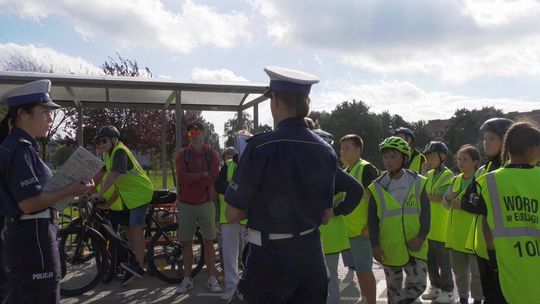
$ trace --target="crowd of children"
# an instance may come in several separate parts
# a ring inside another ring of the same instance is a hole
[[[345,202],[347,197],[352,195],[346,187],[338,187],[336,177],[335,215],[327,225],[321,227],[321,239],[329,273],[328,303],[340,303],[339,280],[337,270],[340,253],[346,253],[349,259],[348,266],[356,271],[364,303],[376,303],[376,284],[372,269],[373,259],[382,264],[386,278],[388,303],[412,303],[420,298],[438,303],[469,303],[469,297],[476,303],[540,303],[540,280],[536,279],[540,271],[540,234],[538,202],[540,198],[540,168],[536,166],[540,160],[540,130],[529,123],[516,123],[504,118],[494,118],[485,122],[480,129],[483,137],[483,149],[488,161],[481,167],[481,152],[472,145],[464,145],[454,154],[459,171],[456,176],[444,163],[453,155],[442,141],[431,141],[422,152],[413,148],[414,134],[409,128],[399,128],[379,145],[384,167],[381,174],[372,164],[362,158],[363,139],[354,133],[340,138],[340,154],[345,173],[364,186],[365,190],[360,202]],[[238,261],[239,235],[244,231],[241,225],[228,232],[229,224],[221,220],[223,241],[231,244],[223,244],[227,299],[238,281]],[[231,150],[222,170],[222,185],[215,187],[222,191],[234,173],[235,159]],[[332,145],[333,136],[317,128],[307,119],[311,129]],[[524,273],[530,280],[520,284],[520,273]],[[431,284],[428,289],[427,276]],[[458,294],[454,295],[454,284]]]

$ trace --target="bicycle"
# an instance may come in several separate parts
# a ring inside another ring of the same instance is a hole
[[[96,286],[101,281],[110,282],[118,272],[119,266],[121,262],[135,263],[135,257],[126,240],[117,233],[107,218],[107,211],[95,208],[85,197],[74,202],[80,215],[67,226],[59,231],[59,242],[62,271],[61,282],[61,296],[74,296],[82,294]],[[148,246],[148,251],[146,259],[151,274],[168,283],[180,283],[183,277],[182,249],[180,243],[176,241],[177,223],[161,227],[156,214],[167,215],[171,213],[151,203],[147,217],[146,234],[151,236]],[[204,264],[204,247],[201,232],[197,230],[194,243],[198,245],[194,254],[195,260],[192,275],[196,275],[202,268]]]

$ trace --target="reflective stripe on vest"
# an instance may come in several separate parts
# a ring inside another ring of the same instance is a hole
[[[422,190],[425,188],[426,179],[420,175],[416,175],[413,185],[410,190],[406,200],[402,205],[397,201],[377,182],[372,183],[369,187],[371,193],[374,197],[377,207],[377,214],[379,218],[380,233],[379,238],[380,245],[385,257],[383,264],[389,266],[403,266],[409,262],[410,256],[424,260],[427,260],[427,255],[428,243],[424,242],[419,252],[408,251],[408,241],[416,238],[420,229],[421,197]],[[406,172],[403,174],[410,174]]]
[[[119,150],[123,150],[133,165],[133,168],[125,173],[119,176],[114,183],[114,185],[119,193],[122,200],[128,209],[134,209],[144,205],[150,203],[153,195],[153,185],[140,165],[129,149],[119,141],[110,154],[105,154],[104,157],[107,173],[111,171],[115,152]]]
[[[474,252],[478,256],[484,259],[489,259],[485,238],[482,227],[483,215],[476,215],[474,221],[473,225],[469,231],[466,245],[466,249]],[[478,169],[475,175],[476,180],[490,171],[492,166],[492,162],[490,160],[487,164]]]
[[[367,193],[364,194],[358,206],[348,215],[344,216],[345,225],[347,230],[348,237],[353,238],[361,235],[363,231],[367,226],[368,206]],[[357,180],[361,185],[364,170],[367,165],[371,165],[370,163],[362,159],[360,159],[353,167],[350,171],[349,174]]]
[[[540,225],[538,221],[540,214],[538,206],[540,195],[538,184],[540,177],[540,168],[526,169],[515,169],[503,168],[484,175],[488,194],[486,196],[486,188],[482,190],[488,211],[487,221],[492,233],[497,253],[497,262],[501,287],[505,299],[510,303],[538,303],[540,295],[540,281],[538,277],[540,270]],[[519,196],[520,206],[514,202]],[[525,199],[529,200],[528,205],[524,204]],[[505,200],[503,205],[501,194]],[[502,210],[503,206],[506,210]]]
[[[116,200],[113,202],[109,208],[111,210],[120,211],[125,209],[125,207],[120,196],[118,196]],[[115,186],[113,184],[103,195],[104,200],[107,201],[113,196],[116,190]],[[102,182],[106,180],[109,174],[109,173],[106,172],[103,177]],[[96,190],[100,192],[101,186],[101,184],[97,185],[96,186]]]
[[[448,225],[449,209],[445,208],[442,201],[430,201],[431,213],[431,227],[428,235],[428,239],[440,242],[446,242],[447,238]],[[453,177],[453,172],[446,168],[445,167],[436,180],[434,180],[435,176],[435,170],[430,170],[427,174],[426,190],[428,194],[435,194],[438,189],[450,183]]]
[[[450,208],[450,212],[448,220],[448,229],[447,238],[445,246],[459,252],[471,254],[474,253],[472,248],[468,249],[466,248],[467,240],[470,230],[474,223],[475,219],[475,215],[460,209]],[[455,200],[459,202],[465,193],[467,187],[464,186],[463,179],[463,174],[456,176],[452,185],[452,192],[458,193]]]

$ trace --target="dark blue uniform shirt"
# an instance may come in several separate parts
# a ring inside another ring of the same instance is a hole
[[[256,135],[250,139],[246,148],[240,159],[235,175],[228,187],[225,199],[227,203],[236,208],[247,211],[248,217],[248,227],[257,230],[267,233],[297,233],[320,226],[325,209],[333,208],[334,181],[337,168],[337,157],[333,149],[317,135],[309,130],[303,118],[290,118],[280,122],[275,131]]]
[[[30,135],[20,128],[14,128],[11,132],[0,145],[0,173],[2,177],[0,184],[0,211],[4,216],[14,218],[18,217],[22,212],[18,206],[20,202],[28,198],[41,194],[44,186],[48,180],[52,177],[52,173],[49,167],[39,158],[38,151],[38,144]]]

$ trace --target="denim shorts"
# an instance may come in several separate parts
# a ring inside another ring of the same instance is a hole
[[[355,267],[357,272],[364,273],[372,271],[373,261],[372,250],[370,241],[368,237],[361,235],[356,237],[349,239],[350,245],[350,251],[354,261]]]
[[[145,205],[132,209],[129,210],[129,226],[132,227],[140,227],[144,226],[146,216],[148,208],[148,204],[145,204]]]

